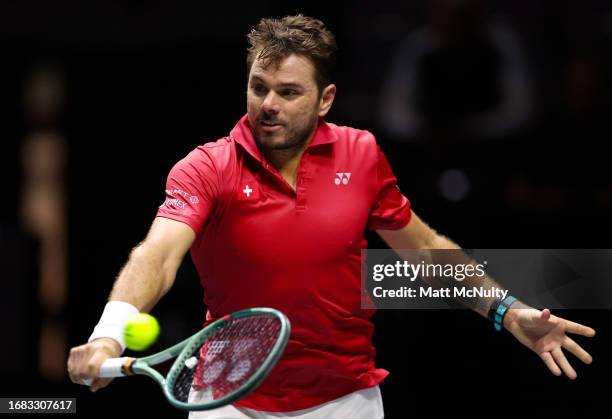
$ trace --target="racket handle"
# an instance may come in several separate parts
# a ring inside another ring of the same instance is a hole
[[[134,358],[124,357],[118,358],[110,358],[104,361],[101,366],[99,372],[99,377],[104,378],[121,377],[127,375],[123,373],[123,369],[125,365],[130,365]],[[94,379],[82,379],[81,382],[83,385],[90,386]]]
[[[118,358],[110,358],[104,361],[100,367],[99,376],[103,378],[120,377],[125,376],[124,369],[125,366],[129,366],[133,360],[133,358],[127,357],[122,357]]]

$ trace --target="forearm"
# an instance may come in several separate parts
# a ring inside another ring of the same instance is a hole
[[[485,291],[493,290],[504,291],[506,290],[486,274],[481,276],[475,275],[466,276],[462,281],[455,280],[457,279],[438,276],[431,278],[426,278],[427,282],[432,283],[432,285],[456,288],[480,288]],[[450,252],[439,252],[436,257],[435,263],[448,264],[455,265],[460,264],[464,265],[477,263],[471,257],[464,253],[458,245],[448,238],[437,234],[431,244],[431,250],[455,249],[458,251]],[[496,299],[496,292],[488,293],[484,292],[482,297],[455,297],[455,299],[463,305],[475,311],[486,318],[492,304]],[[488,294],[492,296],[485,296]]]
[[[161,298],[170,288],[174,280],[176,271],[164,257],[161,251],[154,246],[149,244],[145,241],[132,251],[128,261],[121,271],[113,287],[109,300],[123,301],[131,304],[141,311],[146,312],[150,311]]]
[[[396,251],[402,259],[418,264],[425,261],[429,264],[444,266],[449,265],[456,267],[460,265],[472,265],[476,268],[476,262],[462,250],[460,246],[444,236],[439,234],[420,219],[414,212],[410,223],[398,230],[379,230],[378,232],[388,245]],[[472,269],[470,274],[459,280],[453,276],[439,275],[423,275],[419,277],[433,287],[444,288],[450,291],[459,291],[474,288],[478,288],[488,292],[483,292],[481,297],[456,296],[457,292],[450,294],[456,301],[486,317],[492,304],[501,293],[507,291],[486,274],[482,275],[473,275],[477,269]],[[519,306],[518,302],[511,307]]]
[[[94,391],[108,384],[109,380],[98,378],[99,368],[106,359],[120,356],[126,347],[124,334],[126,325],[130,318],[139,312],[148,312],[171,287],[183,258],[195,239],[195,233],[190,227],[178,221],[158,217],[154,221],[145,240],[131,252],[127,263],[121,270],[115,282],[108,302],[105,306],[99,321],[89,338],[88,343],[71,349],[68,368],[73,383],[82,383],[83,379],[94,379],[91,389]]]

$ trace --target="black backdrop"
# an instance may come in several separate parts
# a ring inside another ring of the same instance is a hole
[[[26,238],[15,239],[19,226],[16,214],[19,191],[18,149],[27,129],[20,105],[24,80],[30,68],[40,62],[58,63],[65,71],[68,103],[62,124],[69,151],[68,174],[70,238],[70,288],[68,305],[62,316],[69,327],[71,347],[85,340],[97,320],[115,275],[130,251],[143,237],[163,197],[165,177],[172,164],[197,145],[224,136],[245,110],[244,35],[260,17],[300,12],[322,18],[337,35],[340,46],[337,103],[328,120],[373,130],[397,173],[401,187],[420,216],[438,230],[467,248],[609,248],[611,195],[609,144],[605,115],[581,131],[563,131],[554,113],[562,91],[553,83],[562,77],[562,64],[574,49],[594,51],[604,70],[609,70],[609,33],[582,39],[593,23],[612,12],[605,2],[517,2],[512,7],[500,2],[492,3],[517,29],[527,47],[536,88],[536,118],[526,130],[495,142],[428,143],[422,142],[394,143],[379,133],[376,98],[390,58],[402,32],[380,31],[380,16],[396,16],[409,29],[420,23],[423,2],[369,2],[314,4],[308,2],[211,5],[204,2],[96,2],[92,4],[65,2],[52,5],[27,1],[0,7],[2,133],[2,254],[6,301],[1,310],[10,325],[3,351],[13,368],[3,367],[0,396],[55,396],[78,397],[78,415],[86,418],[135,415],[154,417],[185,417],[166,404],[153,383],[144,378],[121,381],[96,394],[69,383],[49,383],[39,377],[34,364],[38,319],[31,262],[21,262],[8,251],[31,246]],[[593,340],[578,339],[595,356],[593,366],[577,366],[579,377],[575,382],[552,376],[538,358],[504,333],[495,333],[489,323],[466,311],[381,311],[375,315],[378,364],[392,372],[382,388],[388,418],[444,414],[479,416],[502,414],[548,417],[568,415],[586,417],[609,413],[605,381],[611,371],[607,339],[610,311],[582,310],[560,314],[595,327],[600,334]],[[156,308],[164,333],[157,350],[196,330],[203,318],[202,295],[191,261],[186,261],[170,294]],[[473,184],[469,195],[461,202],[448,202],[438,191],[438,176],[448,168],[464,170]],[[516,205],[509,197],[509,186],[516,175],[540,191],[557,191],[552,205],[537,193],[530,204]],[[383,246],[377,238],[369,234],[371,248]],[[604,73],[603,87],[609,88],[609,72]],[[355,92],[372,100],[355,100]]]

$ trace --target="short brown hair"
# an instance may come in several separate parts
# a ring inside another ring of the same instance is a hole
[[[247,72],[249,72],[255,59],[264,60],[266,66],[270,64],[277,64],[285,58],[293,54],[305,56],[311,60],[315,68],[315,79],[320,91],[332,82],[332,75],[335,64],[335,55],[337,47],[334,35],[330,32],[320,20],[298,14],[294,16],[286,16],[281,19],[263,18],[247,36],[250,45],[247,56]]]

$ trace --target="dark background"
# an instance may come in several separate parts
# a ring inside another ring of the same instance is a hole
[[[391,141],[378,117],[380,94],[395,49],[403,36],[424,22],[426,1],[401,2],[373,1],[311,3],[271,1],[253,3],[141,1],[3,2],[0,6],[0,117],[2,200],[0,219],[4,265],[2,314],[15,333],[4,337],[1,396],[77,397],[79,417],[120,417],[127,412],[144,417],[186,417],[169,406],[153,382],[143,377],[119,381],[95,395],[67,381],[49,381],[40,376],[35,359],[40,315],[35,296],[36,282],[35,242],[22,233],[18,214],[20,186],[19,150],[29,126],[22,109],[23,86],[31,67],[48,62],[63,68],[67,104],[60,123],[68,149],[67,175],[70,265],[69,301],[60,315],[69,329],[69,347],[85,341],[99,317],[113,280],[132,247],[142,240],[164,196],[165,177],[172,165],[197,145],[226,135],[246,109],[245,35],[261,17],[301,13],[321,18],[336,35],[340,48],[337,77],[338,97],[328,121],[373,130],[395,171],[401,188],[423,220],[466,248],[607,248],[610,244],[612,196],[610,109],[612,6],[606,1],[491,1],[492,12],[515,30],[528,62],[532,92],[530,120],[523,127],[493,139],[425,135],[410,141]],[[589,367],[572,360],[580,377],[575,381],[552,376],[542,362],[507,333],[495,333],[490,323],[467,311],[381,311],[375,315],[378,364],[392,372],[382,387],[387,418],[450,414],[481,417],[497,415],[605,417],[610,411],[606,381],[610,371],[608,338],[610,311],[583,310],[557,313],[596,328],[599,336],[592,340],[576,338],[595,358]],[[172,291],[154,311],[162,323],[163,336],[154,351],[196,331],[203,319],[202,294],[191,261],[185,261]],[[566,79],[574,61],[584,57],[595,67],[595,92],[586,111],[577,112],[568,104]],[[469,191],[459,200],[447,200],[439,187],[441,175],[449,169],[461,171],[469,183]],[[370,248],[384,245],[369,234]]]

